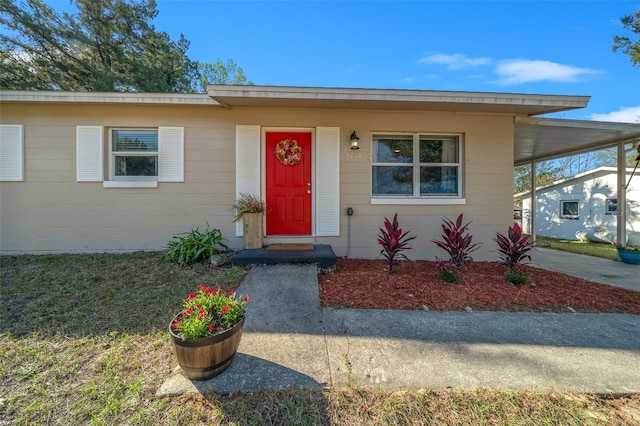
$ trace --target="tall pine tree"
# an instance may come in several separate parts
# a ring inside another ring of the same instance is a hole
[[[70,0],[78,12],[59,14],[40,0],[0,0],[0,89],[129,92],[190,92],[202,90],[202,72],[222,65],[218,59],[216,65],[192,61],[187,54],[189,43],[182,35],[178,41],[173,41],[166,32],[158,31],[151,23],[158,13],[156,0]],[[234,71],[241,82],[249,84],[239,68]],[[223,84],[229,81],[208,81]]]

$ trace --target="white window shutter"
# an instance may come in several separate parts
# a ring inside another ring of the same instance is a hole
[[[103,165],[103,154],[104,150],[103,143],[103,126],[76,126],[76,165],[77,181],[81,182],[85,181],[90,182],[100,182],[104,180]]]
[[[261,174],[260,135],[261,129],[259,125],[236,125],[236,199],[240,198],[240,194],[249,194],[261,197]],[[236,225],[236,236],[243,236],[243,225],[241,219]]]
[[[24,154],[23,129],[23,125],[0,125],[0,181],[24,181]]]
[[[158,182],[184,182],[184,127],[159,127],[158,132],[158,139],[159,145],[158,152],[159,170]]]
[[[339,236],[340,228],[340,128],[334,127],[317,127],[316,132],[316,177],[315,181],[316,221],[316,236]]]

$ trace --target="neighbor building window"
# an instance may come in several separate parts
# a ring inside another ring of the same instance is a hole
[[[372,197],[399,198],[437,198],[441,197],[458,198],[462,196],[461,186],[462,168],[462,149],[459,135],[397,134],[374,134],[372,142]]]
[[[606,199],[605,206],[605,214],[608,215],[615,215],[617,212],[617,206],[618,204],[617,199]]]
[[[111,155],[110,168],[111,179],[118,180],[138,180],[156,179],[158,175],[158,133],[157,129],[112,129],[110,135],[111,139],[110,150]]]
[[[560,219],[579,219],[579,202],[571,200],[572,201],[560,201]]]

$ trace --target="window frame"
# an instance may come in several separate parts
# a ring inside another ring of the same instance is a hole
[[[560,200],[560,208],[559,215],[560,219],[569,220],[579,220],[580,214],[580,204],[579,200]],[[564,212],[564,207],[565,203],[575,203],[577,207],[577,214],[575,215],[565,215]]]
[[[156,127],[108,127],[109,172],[109,176],[108,180],[115,183],[120,182],[158,182],[160,173],[160,129]],[[157,142],[157,151],[113,151],[113,137],[114,131],[121,131],[155,131]],[[155,156],[156,160],[156,172],[155,176],[115,176],[115,170],[116,156],[125,157],[148,157]]]
[[[617,215],[618,207],[618,199],[617,197],[615,198],[609,198],[605,199],[605,215]],[[611,210],[610,207],[612,205],[616,206],[614,210]]]
[[[370,186],[370,198],[371,204],[415,204],[419,205],[426,204],[467,204],[464,195],[464,133],[455,133],[388,131],[371,131],[371,151],[370,176],[369,180]],[[398,167],[412,167],[412,193],[407,195],[397,194],[374,194],[373,172],[375,167]],[[422,167],[456,167],[457,190],[456,194],[447,194],[437,193],[425,195],[421,195],[420,184],[420,171]],[[404,136],[412,140],[413,157],[411,163],[375,162],[373,157],[375,140],[387,138]],[[420,142],[429,139],[442,140],[449,139],[457,142],[457,162],[446,162],[434,163],[420,162]]]

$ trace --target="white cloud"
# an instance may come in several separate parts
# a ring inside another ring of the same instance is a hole
[[[596,75],[601,73],[600,71],[586,68],[581,68],[540,60],[515,59],[501,61],[494,70],[500,77],[497,83],[503,85],[515,85],[519,84],[543,81],[562,82],[576,82],[585,77]]]
[[[621,107],[618,111],[614,111],[609,113],[597,114],[590,114],[589,117],[590,120],[599,121],[618,122],[627,123],[640,123],[640,106],[635,107]]]
[[[490,58],[483,57],[471,58],[461,54],[454,54],[450,55],[438,53],[424,57],[419,60],[419,63],[430,63],[446,65],[447,69],[459,69],[478,66],[487,64],[491,62]]]

